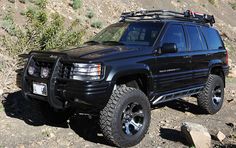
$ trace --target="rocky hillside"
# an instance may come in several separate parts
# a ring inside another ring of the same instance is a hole
[[[3,85],[9,87],[10,84],[13,84],[14,73],[11,72],[15,67],[10,65],[17,65],[13,62],[17,54],[29,51],[33,49],[36,49],[40,46],[33,44],[37,41],[31,41],[28,36],[21,42],[24,42],[19,45],[13,41],[19,40],[19,36],[9,38],[12,34],[20,32],[20,39],[22,34],[24,34],[25,30],[31,30],[30,34],[32,35],[30,38],[34,35],[33,27],[29,25],[29,12],[31,12],[32,16],[37,15],[35,11],[30,11],[35,9],[35,6],[42,7],[44,13],[49,16],[56,13],[62,18],[64,19],[62,27],[64,27],[64,33],[72,28],[69,26],[75,22],[78,23],[77,27],[71,31],[68,38],[73,37],[77,32],[82,34],[76,38],[78,40],[67,41],[66,45],[76,45],[88,39],[102,29],[110,24],[118,21],[121,13],[125,11],[133,11],[143,9],[165,9],[179,11],[183,11],[189,9],[198,12],[204,12],[210,14],[214,14],[216,19],[216,27],[220,30],[230,55],[230,64],[232,68],[231,76],[236,76],[235,64],[236,62],[236,7],[236,0],[195,0],[191,1],[177,0],[167,0],[163,1],[159,0],[128,0],[85,0],[18,0],[0,0],[0,6],[2,11],[0,11],[0,37],[7,36],[4,40],[0,39],[0,50],[1,54],[0,67],[1,72],[0,77],[6,79],[6,81]],[[53,19],[52,17],[48,17],[46,23],[49,28]],[[55,41],[52,40],[50,45],[62,40],[59,38]],[[55,47],[59,46],[59,42],[58,44],[49,47]],[[62,34],[58,28],[58,34]],[[43,30],[46,27],[41,26]],[[4,46],[6,44],[9,46]],[[23,50],[22,48],[27,48]]]

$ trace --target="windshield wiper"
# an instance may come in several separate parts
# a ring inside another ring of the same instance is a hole
[[[105,41],[101,43],[106,44],[113,44],[120,45],[124,45],[126,44],[116,41]]]
[[[92,40],[90,41],[88,41],[83,44],[95,44],[93,45],[97,44],[100,44],[100,42]]]

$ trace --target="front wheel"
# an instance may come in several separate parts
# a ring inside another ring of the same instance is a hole
[[[128,147],[133,146],[139,143],[144,137],[148,129],[150,122],[150,104],[148,99],[144,93],[140,90],[123,85],[118,87],[113,92],[110,99],[104,109],[100,113],[100,126],[104,136],[106,137],[108,141],[115,145],[119,147]]]
[[[220,76],[216,75],[210,74],[206,85],[204,89],[197,97],[199,106],[204,109],[207,113],[212,114],[214,114],[218,112],[221,108],[223,104],[224,98],[224,84],[223,80]]]

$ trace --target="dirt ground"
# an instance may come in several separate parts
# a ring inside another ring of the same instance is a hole
[[[62,124],[53,124],[47,121],[34,103],[24,100],[19,91],[12,93],[3,95],[0,107],[0,148],[7,147],[17,147],[21,148],[28,147],[32,148],[37,147],[82,147],[110,147],[98,129],[95,119],[89,119],[86,117],[74,115]],[[236,79],[227,79],[227,87],[225,93],[225,100],[224,105],[221,111],[214,115],[205,115],[196,105],[196,99],[190,98],[171,102],[157,106],[152,111],[152,118],[149,131],[141,143],[135,147],[137,148],[150,147],[190,147],[181,133],[180,130],[181,123],[187,121],[201,124],[207,127],[212,137],[212,147],[236,147],[236,131],[235,127],[236,119]],[[215,136],[219,130],[226,135],[226,139],[222,143],[218,141]]]

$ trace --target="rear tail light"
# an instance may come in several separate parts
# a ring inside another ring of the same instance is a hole
[[[227,61],[229,61],[228,57],[229,59],[228,54],[228,50],[226,48],[226,63],[228,66],[229,62]]]

